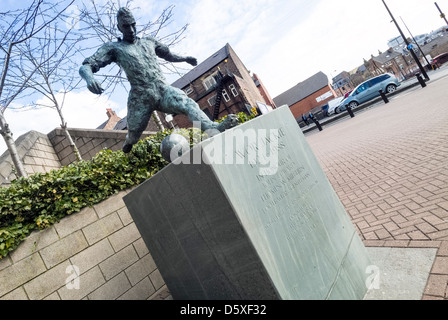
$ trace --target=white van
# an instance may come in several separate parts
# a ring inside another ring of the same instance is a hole
[[[328,102],[328,109],[326,115],[327,117],[330,116],[335,113],[335,110],[345,98],[343,95],[342,97],[338,97]]]

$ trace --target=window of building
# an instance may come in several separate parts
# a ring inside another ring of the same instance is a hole
[[[212,88],[217,85],[217,83],[214,77],[215,74],[212,75],[203,80],[203,84],[206,90],[208,90]]]
[[[183,91],[188,95],[191,95],[189,94],[193,93],[193,88],[190,86],[189,86]]]
[[[210,98],[207,100],[210,106],[214,106],[216,101],[217,96],[215,94],[214,96]]]
[[[228,94],[225,89],[222,91],[222,95],[225,101],[225,102],[229,102],[230,100],[230,96]]]
[[[229,88],[232,93],[234,97],[238,96],[238,92],[234,84],[231,84],[229,87]]]

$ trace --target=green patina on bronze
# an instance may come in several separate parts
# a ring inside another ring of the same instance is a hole
[[[184,114],[193,122],[200,122],[202,131],[213,130],[221,132],[238,124],[236,116],[230,115],[221,124],[211,121],[194,100],[190,99],[183,91],[168,85],[157,60],[157,56],[169,62],[186,62],[193,66],[197,65],[197,60],[192,56],[183,57],[172,53],[168,47],[153,38],[137,38],[136,23],[131,11],[127,8],[120,8],[117,15],[118,27],[124,38],[114,42],[109,42],[100,47],[95,54],[85,60],[79,71],[80,75],[87,83],[88,90],[96,94],[102,94],[103,90],[100,83],[94,78],[94,74],[104,67],[112,63],[116,63],[125,71],[127,78],[131,85],[131,89],[128,99],[128,113],[127,117],[128,127],[128,134],[122,150],[127,153],[131,151],[133,145],[137,143],[146,127],[154,110],[170,114]]]

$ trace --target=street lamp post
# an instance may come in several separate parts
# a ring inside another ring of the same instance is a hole
[[[448,22],[446,16],[442,11],[438,5],[436,1],[435,3],[435,7],[436,6],[440,13],[440,17],[445,20],[445,21],[448,26]]]
[[[400,17],[402,21],[412,38],[419,49],[419,50],[425,59],[427,63],[428,67],[429,66],[431,65],[423,51],[418,43],[411,32],[402,18]]]
[[[413,58],[416,62],[421,72],[425,78],[426,81],[430,80],[426,72],[420,62],[413,49],[409,48],[410,43],[409,42],[402,31],[394,17],[384,0],[382,0],[382,1],[390,15],[397,28],[400,33],[401,36],[405,42],[407,47],[411,54]]]

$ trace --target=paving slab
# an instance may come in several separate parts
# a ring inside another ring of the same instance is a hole
[[[388,248],[368,247],[367,251],[373,265],[367,270],[370,275],[365,284],[371,286],[363,300],[421,300],[423,296],[425,288],[437,251],[435,248]]]

